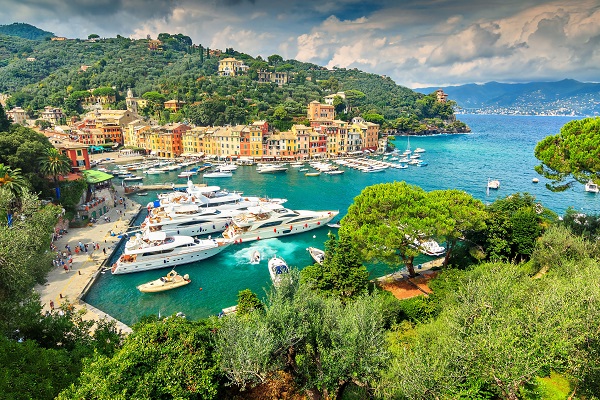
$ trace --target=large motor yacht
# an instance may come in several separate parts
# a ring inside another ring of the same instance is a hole
[[[111,268],[112,274],[123,274],[169,267],[172,268],[179,265],[203,260],[219,253],[232,243],[221,239],[217,240],[211,239],[200,240],[189,236],[168,236],[163,232],[150,232],[143,236],[139,234],[129,239],[125,246],[124,252]]]
[[[293,210],[286,208],[279,204],[267,203],[260,206],[248,208],[248,211],[240,214],[232,218],[232,222],[229,226],[222,234],[225,239],[237,242],[250,241],[272,238],[295,234],[304,232],[324,226],[336,216],[339,214],[339,211],[325,211]]]

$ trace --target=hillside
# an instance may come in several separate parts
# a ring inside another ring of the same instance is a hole
[[[472,84],[444,87],[442,88],[456,104],[467,112],[523,114],[530,115],[542,114],[591,116],[600,114],[600,83],[585,83],[569,79],[556,82],[535,82],[519,84],[507,84],[495,82],[490,82],[482,85]],[[439,87],[414,89],[419,92],[427,94],[432,92]]]
[[[55,37],[54,33],[42,30],[32,25],[25,23],[15,23],[8,25],[0,25],[0,34],[19,37],[32,40],[43,40],[50,37]]]
[[[301,123],[305,120],[307,104],[314,100],[323,101],[324,96],[341,91],[349,91],[345,102],[349,113],[343,113],[344,105],[339,108],[339,118],[347,120],[357,116],[382,124],[384,128],[406,132],[455,132],[467,129],[463,123],[454,120],[452,103],[436,105],[433,97],[423,95],[396,84],[390,79],[356,70],[337,69],[331,70],[312,64],[283,59],[276,54],[265,60],[230,49],[222,54],[192,43],[190,38],[184,35],[160,34],[160,47],[153,49],[148,39],[137,40],[121,37],[89,40],[37,41],[0,35],[0,92],[9,95],[7,107],[20,106],[35,112],[46,106],[62,107],[70,116],[84,112],[80,104],[87,91],[99,88],[115,88],[118,101],[107,106],[121,109],[125,107],[124,96],[129,87],[137,97],[152,92],[153,104],[142,113],[164,121],[187,121],[200,125],[215,125],[242,123],[254,119],[266,119],[278,129],[288,129],[294,123]],[[217,76],[218,59],[232,56],[249,66],[248,74],[232,77]],[[257,70],[289,72],[289,83],[280,87],[274,84],[258,84]],[[185,102],[184,110],[174,115],[160,108],[165,99],[177,99]]]

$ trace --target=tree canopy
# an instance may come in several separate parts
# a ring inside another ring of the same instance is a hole
[[[600,185],[600,117],[570,121],[562,127],[559,134],[546,137],[535,146],[535,157],[542,163],[535,167],[535,171],[551,181],[547,186],[552,191],[563,191],[569,188],[576,182],[584,183],[591,180]]]

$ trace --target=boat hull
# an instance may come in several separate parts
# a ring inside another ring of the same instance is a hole
[[[193,246],[183,249],[176,253],[172,253],[168,257],[164,254],[154,254],[147,256],[142,256],[132,262],[123,262],[120,260],[115,263],[112,271],[113,275],[146,271],[163,268],[172,268],[176,266],[199,261],[209,258],[219,253],[229,246],[231,243],[223,243],[214,247],[198,249]]]
[[[165,281],[164,278],[158,279],[138,286],[137,288],[140,292],[145,293],[154,293],[166,291],[181,287],[191,283],[191,279],[185,279],[177,274],[174,281]]]
[[[339,213],[337,212],[324,212],[321,217],[308,221],[304,221],[287,225],[280,225],[244,231],[232,225],[227,228],[223,234],[226,239],[235,241],[233,243],[239,243],[281,237],[305,232],[325,226],[329,222]]]

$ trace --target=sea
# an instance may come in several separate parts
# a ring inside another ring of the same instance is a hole
[[[422,148],[426,150],[421,156],[429,165],[422,167],[411,166],[407,169],[389,169],[379,173],[366,173],[343,167],[345,174],[308,177],[292,167],[284,174],[257,174],[255,166],[240,166],[231,178],[203,179],[200,175],[193,177],[194,183],[204,183],[251,195],[288,199],[286,206],[293,209],[326,210],[340,210],[339,219],[345,215],[354,198],[367,186],[385,182],[402,181],[419,186],[426,190],[457,189],[463,190],[487,204],[517,192],[530,193],[546,207],[561,215],[570,207],[585,213],[600,213],[600,196],[585,192],[583,186],[579,184],[564,192],[554,194],[545,187],[545,179],[537,175],[533,168],[539,163],[534,156],[534,149],[537,142],[549,135],[558,134],[562,125],[578,117],[544,116],[462,115],[457,117],[469,126],[473,132],[466,134],[446,134],[431,136],[398,136],[393,142],[399,150]],[[176,267],[179,274],[189,274],[192,282],[187,286],[166,292],[150,294],[139,292],[135,286],[164,276],[169,270],[157,270],[114,276],[107,272],[101,274],[86,296],[85,301],[127,324],[133,324],[146,314],[166,316],[181,312],[191,319],[205,318],[219,313],[222,309],[236,304],[238,292],[249,288],[261,298],[265,297],[271,285],[267,264],[269,258],[277,255],[285,259],[290,266],[301,269],[314,263],[306,248],[310,246],[323,248],[329,231],[335,233],[335,229],[323,227],[312,231],[285,237],[232,245],[220,254],[206,260]],[[185,179],[177,178],[178,170],[167,174],[149,176],[143,180],[145,184],[164,182],[185,183]],[[397,271],[400,267],[375,264],[367,266],[373,279]],[[133,200],[145,204],[156,198],[157,193],[150,192],[146,197],[132,195]],[[487,192],[488,179],[500,180],[500,189]],[[250,264],[250,257],[256,249],[261,253],[262,259],[259,264]],[[417,264],[431,260],[426,255],[416,259]],[[539,183],[531,182],[537,176]],[[112,256],[118,256],[120,248]]]

